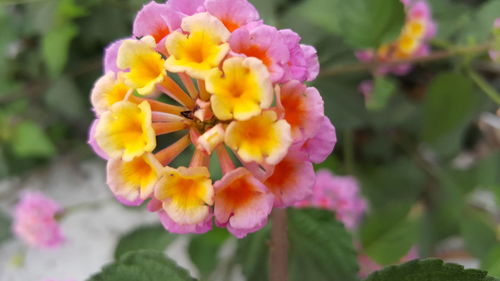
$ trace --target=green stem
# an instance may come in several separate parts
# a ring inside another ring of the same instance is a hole
[[[500,93],[497,92],[483,77],[473,70],[469,68],[468,73],[468,74],[471,78],[481,90],[497,104],[500,105]]]

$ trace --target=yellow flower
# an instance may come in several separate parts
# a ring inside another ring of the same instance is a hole
[[[233,121],[226,130],[225,139],[225,143],[239,155],[243,161],[248,162],[254,161],[260,164],[264,164],[275,165],[285,156],[292,142],[290,125],[284,120],[278,120],[277,115],[274,111],[266,111],[259,115],[244,121]]]
[[[121,158],[125,161],[130,161],[135,157],[140,156],[146,152],[152,152],[156,145],[155,133],[151,124],[151,109],[149,103],[145,101],[138,105],[127,101],[121,101],[114,104],[109,111],[104,112],[99,119],[96,128],[95,138],[100,148],[112,158]]]
[[[204,220],[209,214],[209,205],[213,205],[213,195],[214,193],[209,171],[206,167],[194,167],[188,168],[182,167],[175,169],[169,167],[165,167],[162,177],[157,184],[155,190],[155,198],[163,202],[162,206],[164,210],[172,220],[179,224],[196,224]]]
[[[217,124],[217,125],[208,130],[199,137],[197,141],[198,143],[203,149],[205,151],[209,154],[211,154],[214,149],[224,141],[224,129],[222,124]]]
[[[273,90],[272,85],[267,68],[260,60],[253,58],[234,57],[226,60],[223,65],[223,72],[217,69],[213,69],[207,77],[206,84],[207,91],[213,94],[211,98],[212,109],[216,117],[221,120],[231,120],[229,119],[245,120],[260,114],[262,109],[266,109],[271,105],[273,98]]]
[[[421,39],[425,34],[426,29],[425,26],[425,21],[416,19],[418,20],[412,20],[407,22],[404,28],[404,34],[411,37],[415,39]]]
[[[108,110],[114,104],[118,102],[123,100],[131,90],[124,82],[123,73],[116,74],[112,72],[109,72],[104,75],[96,82],[91,94],[91,101],[94,108],[97,114],[99,115]]]
[[[154,37],[147,36],[139,40],[124,40],[119,49],[117,60],[117,66],[122,69],[130,71],[125,74],[125,82],[132,88],[137,89],[137,92],[142,95],[148,95],[154,92],[157,84],[163,81],[166,75],[166,71],[164,67],[164,61],[161,55],[155,50],[156,45]]]
[[[163,167],[150,152],[126,162],[119,158],[109,159],[107,166],[107,183],[114,194],[133,202],[139,198],[143,200],[149,197],[152,193]]]
[[[230,34],[222,22],[213,16],[207,13],[199,13],[192,16],[185,17],[182,22],[181,27],[187,34],[180,31],[176,31],[167,36],[165,44],[167,50],[170,55],[165,63],[167,70],[174,72],[185,72],[197,79],[205,79],[205,77],[212,68],[217,67],[229,51],[229,46],[228,41]]]

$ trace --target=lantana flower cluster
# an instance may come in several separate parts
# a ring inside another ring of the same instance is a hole
[[[312,207],[334,211],[337,220],[343,223],[347,228],[352,230],[356,228],[361,220],[367,209],[367,203],[360,193],[358,181],[351,176],[338,176],[333,174],[328,170],[324,169],[317,172],[316,182],[313,188],[312,194],[307,198],[296,203],[295,207],[301,208],[306,207]]]
[[[264,24],[255,8],[246,0],[170,0],[163,4],[152,2],[144,6],[135,19],[133,27],[133,37],[117,41],[107,48],[104,61],[105,73],[96,83],[90,98],[97,117],[90,131],[89,142],[96,153],[107,160],[107,183],[117,199],[128,205],[139,205],[147,200],[149,210],[158,213],[162,223],[167,230],[174,233],[202,233],[211,229],[214,222],[219,227],[225,227],[238,238],[263,227],[273,207],[290,206],[309,195],[316,179],[312,163],[322,162],[330,154],[336,141],[335,130],[329,119],[324,115],[323,100],[317,90],[304,84],[318,76],[319,66],[315,48],[301,44],[299,35],[288,29],[283,30]],[[171,167],[172,161],[190,146],[195,149],[188,167]],[[157,147],[157,136],[175,133],[182,136],[167,147]],[[216,157],[224,175],[216,181],[208,169],[211,156]],[[162,95],[168,96],[172,103],[159,100]]]
[[[430,50],[428,43],[436,34],[436,25],[432,18],[432,14],[429,4],[424,0],[401,0],[406,9],[406,20],[402,30],[397,39],[393,42],[381,46],[376,50],[367,50],[359,51],[355,54],[359,60],[365,62],[387,62],[397,60],[402,60],[420,56],[424,56],[428,54]],[[405,75],[411,70],[412,65],[408,63],[405,64],[380,66],[376,71],[377,75],[393,74],[396,75]]]

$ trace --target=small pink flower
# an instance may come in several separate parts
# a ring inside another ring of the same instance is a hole
[[[39,192],[30,191],[23,194],[20,200],[15,207],[14,214],[13,232],[21,239],[31,246],[41,248],[54,248],[61,245],[64,239],[59,225],[55,217],[55,216],[63,210],[56,202]]]
[[[328,117],[324,116],[319,122],[320,126],[316,133],[313,137],[306,140],[301,146],[302,150],[308,153],[310,161],[314,163],[318,164],[324,161],[332,152],[334,148],[337,141],[336,132],[335,128]]]
[[[489,55],[491,59],[495,62],[500,62],[500,49],[493,49],[489,51]],[[500,33],[499,31],[500,29],[500,18],[497,18],[494,22],[494,24],[493,28],[495,33]]]
[[[116,63],[118,51],[120,47],[122,42],[125,39],[120,39],[108,45],[105,50],[104,61],[104,73],[107,73],[111,71],[115,73],[119,72],[119,69]]]
[[[336,176],[327,170],[321,170],[317,172],[316,178],[316,182],[314,186],[312,195],[307,199],[296,204],[297,207],[308,207],[308,206],[332,210],[335,211],[336,218],[343,223],[349,229],[356,227],[360,220],[366,209],[366,203],[359,193],[358,183],[354,178],[347,176]]]
[[[153,37],[158,45],[160,51],[164,51],[164,39],[169,34],[180,27],[182,17],[171,8],[167,3],[161,4],[155,2],[151,2],[143,6],[142,10],[137,15],[134,21],[133,28],[133,35],[138,38],[149,35]]]
[[[311,81],[315,80],[318,75],[320,71],[320,67],[319,60],[316,49],[313,46],[300,44],[300,46],[305,57],[306,61],[307,74],[306,81]]]
[[[204,219],[204,220],[197,224],[189,224],[183,225],[179,224],[172,220],[168,214],[164,210],[159,212],[161,222],[164,228],[171,233],[181,234],[194,233],[199,234],[204,233],[212,229],[212,219],[213,215],[211,214]]]
[[[92,123],[90,128],[87,142],[94,152],[97,155],[101,158],[105,160],[108,160],[109,158],[107,154],[99,147],[95,138],[95,132],[98,121],[98,119],[95,119]]]
[[[222,21],[222,22],[230,32],[232,32],[240,27],[244,25],[258,20],[260,16],[258,12],[253,5],[246,0],[206,0],[205,5],[207,12],[208,12]]]
[[[235,54],[241,54],[250,57],[254,57],[260,59],[267,68],[271,76],[271,80],[274,82],[282,79],[284,72],[284,66],[290,58],[288,49],[280,34],[276,28],[274,27],[258,23],[254,23],[242,27],[234,31],[232,34],[229,42],[232,50]]]
[[[285,74],[282,81],[297,80],[303,82],[307,79],[309,75],[308,70],[308,63],[305,56],[304,52],[299,43],[301,39],[299,35],[293,31],[289,29],[280,30],[280,34],[281,34],[285,43],[288,48],[290,55],[290,59],[285,67]]]
[[[257,179],[246,169],[240,167],[225,174],[223,178],[214,184],[215,196],[214,212],[216,223],[219,227],[226,227],[230,233],[239,238],[245,237],[248,233],[257,231],[267,223],[267,219],[272,209],[274,198],[265,185]]]

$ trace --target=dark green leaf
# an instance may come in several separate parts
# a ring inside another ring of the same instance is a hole
[[[205,234],[193,236],[188,246],[188,250],[191,260],[197,267],[202,279],[207,279],[210,275],[215,269],[218,263],[217,253],[219,252],[220,248],[224,243],[230,236],[228,232],[224,229],[220,228],[217,228]]]
[[[336,221],[332,212],[323,210],[307,209],[302,210],[292,209],[288,209],[288,216],[289,240],[290,241],[289,260],[290,280],[316,280],[343,281],[358,280],[357,254],[354,248],[351,236],[340,222]]]
[[[145,249],[163,251],[177,236],[173,234],[168,233],[161,225],[155,225],[151,226],[146,226],[136,229],[125,235],[119,240],[114,253],[115,259],[117,259],[126,253],[138,250]]]
[[[138,250],[140,251],[130,252],[123,256],[117,261],[104,267],[101,272],[96,274],[88,279],[88,281],[166,281],[191,281],[196,280],[189,275],[189,274],[186,270],[180,267],[173,261],[164,256],[163,252],[148,250]]]
[[[454,264],[445,264],[443,261],[435,259],[424,259],[422,260],[416,260],[397,266],[391,266],[370,275],[365,281],[495,281],[496,279],[487,276],[487,272],[473,269],[466,269],[462,266]]]
[[[375,80],[373,92],[371,94],[366,103],[366,107],[370,110],[377,111],[384,109],[389,101],[390,97],[394,94],[397,86],[394,80],[384,76],[377,76]]]
[[[422,130],[422,138],[428,142],[433,142],[459,128],[462,124],[471,114],[477,102],[476,97],[473,92],[472,83],[469,78],[461,74],[449,72],[450,73],[442,73],[435,77],[431,84],[427,93],[424,108],[424,114],[425,118]]]
[[[402,29],[405,18],[405,13],[403,4],[398,0],[352,0],[350,1],[340,1],[339,9],[331,12],[340,17],[341,36],[343,36],[347,43],[357,48],[362,48],[377,47],[384,43],[394,40],[398,36]]]
[[[364,252],[368,255],[375,261],[380,264],[385,265],[397,262],[402,258],[417,241],[418,227],[419,225],[416,219],[407,217],[408,207],[404,205],[396,205],[394,206],[389,206],[369,216],[362,225],[361,232],[361,240]]]
[[[11,141],[11,144],[13,152],[20,157],[47,157],[52,156],[55,152],[55,148],[51,140],[47,136],[41,127],[35,123],[30,121],[23,121],[15,127]]]

